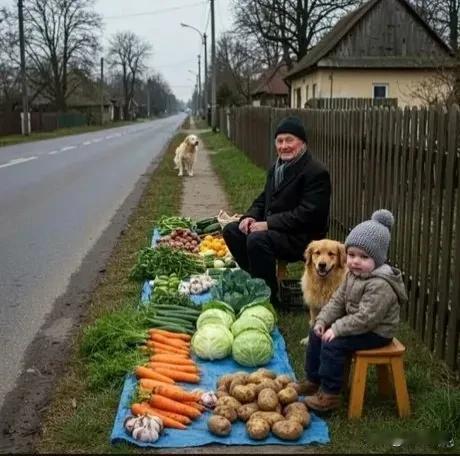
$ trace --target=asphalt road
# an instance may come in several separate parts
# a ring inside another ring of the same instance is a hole
[[[133,190],[137,181],[162,151],[184,119],[184,114],[168,118],[90,133],[0,148],[0,379],[0,409],[7,393],[14,388],[16,380],[23,369],[22,361],[25,352],[53,308],[54,301],[66,291],[71,275],[78,270],[85,256],[107,227],[117,210]],[[67,328],[60,328],[65,333]]]

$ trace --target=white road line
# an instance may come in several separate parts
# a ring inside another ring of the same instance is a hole
[[[105,136],[105,139],[111,139],[115,136],[111,135],[107,135],[109,136]]]
[[[85,146],[87,146],[91,144],[91,141],[86,141],[82,144]]]
[[[60,151],[56,150],[54,150],[49,152],[48,151],[48,155],[53,155],[58,153]]]
[[[18,164],[24,163],[38,158],[37,156],[32,156],[34,157],[20,158],[11,160],[8,163],[0,165],[0,169],[1,168],[12,166]]]
[[[92,141],[93,143],[97,143],[101,141],[103,138],[97,138]]]
[[[75,146],[74,146],[70,145],[72,146],[67,146],[60,149],[61,152],[74,149],[77,147]]]

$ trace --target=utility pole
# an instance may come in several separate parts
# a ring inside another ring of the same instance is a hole
[[[202,102],[201,83],[201,71],[200,54],[198,54],[198,105],[199,107],[198,112],[198,116],[201,116],[202,110]]]
[[[18,7],[19,29],[20,51],[20,61],[22,89],[22,93],[23,127],[23,134],[27,136],[30,134],[29,129],[29,115],[28,100],[27,85],[26,76],[25,53],[25,43],[23,19],[23,0],[18,0]]]
[[[204,113],[206,120],[208,116],[207,111],[208,113],[208,76],[207,55],[207,37],[206,33],[203,34],[204,52],[204,71],[205,69],[204,78]]]
[[[212,131],[216,132],[217,128],[216,115],[216,61],[215,38],[215,19],[214,0],[210,0],[211,4],[211,36],[212,40],[211,45],[211,52],[212,78],[211,85],[212,83],[211,116],[211,123]]]
[[[100,59],[100,100],[101,106],[100,104],[101,116],[101,125],[103,125],[104,121],[104,88],[103,90],[104,78],[103,74],[104,68],[104,59],[102,56]]]
[[[150,79],[147,79],[147,118],[150,118]]]

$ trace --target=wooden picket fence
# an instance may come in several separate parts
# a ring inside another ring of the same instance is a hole
[[[350,229],[358,223],[369,218],[374,210],[384,208],[391,210],[395,216],[388,262],[402,270],[409,297],[408,303],[402,310],[402,316],[437,357],[444,360],[451,371],[459,371],[460,241],[460,198],[459,194],[460,164],[460,115],[458,105],[449,108],[411,109],[380,108],[345,110],[296,110],[244,107],[220,114],[220,129],[256,163],[267,169],[275,158],[273,135],[278,122],[287,115],[294,114],[302,118],[307,129],[310,151],[329,167],[332,183],[331,227],[328,236],[343,241]]]

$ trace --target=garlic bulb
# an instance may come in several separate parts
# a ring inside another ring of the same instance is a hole
[[[217,401],[217,397],[214,393],[213,391],[209,391],[202,394],[201,398],[200,398],[199,402],[207,408],[213,409],[216,405]]]
[[[130,415],[131,416],[127,416],[124,422],[124,426],[127,432],[131,434],[135,427],[137,422],[138,418]]]
[[[124,426],[127,432],[132,435],[133,438],[140,441],[153,443],[158,439],[164,427],[163,422],[158,416],[146,415],[136,416],[138,417],[129,416],[125,419]]]

